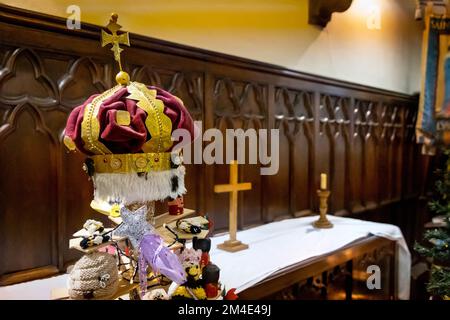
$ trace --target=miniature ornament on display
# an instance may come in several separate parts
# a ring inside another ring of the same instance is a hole
[[[202,275],[202,279],[205,287],[205,291],[208,298],[213,298],[217,296],[219,291],[220,268],[214,264],[210,263],[203,268]]]
[[[97,221],[92,219],[88,219],[84,224],[82,229],[73,234],[76,237],[81,237],[79,245],[82,249],[86,249],[109,241],[111,237],[110,236],[111,229],[105,229],[102,222]]]
[[[186,233],[195,234],[199,234],[202,230],[202,228],[196,225],[191,223],[188,221],[184,219],[180,219],[182,220],[178,220],[176,224],[177,229]]]
[[[184,203],[183,198],[184,197],[180,196],[174,199],[170,199],[168,202],[168,206],[169,214],[172,215],[178,215],[183,214],[184,210]]]
[[[160,288],[158,289],[154,289],[146,293],[142,298],[142,300],[169,300],[169,297],[167,293],[164,289]]]
[[[120,216],[120,211],[122,206],[119,201],[119,200],[110,199],[110,201],[108,202],[103,202],[99,203],[94,200],[90,203],[91,208],[98,212],[110,217],[111,218],[119,218]]]
[[[184,248],[179,255],[179,259],[182,264],[187,275],[187,280],[183,284],[178,286],[173,293],[171,297],[173,299],[183,299],[204,300],[207,298],[205,290],[202,285],[201,277],[202,273],[200,263],[201,255],[201,251],[189,248]]]
[[[176,221],[173,225],[176,227],[176,232],[181,235],[183,235],[190,239],[194,236],[197,236],[198,238],[202,238],[206,237],[209,232],[210,221],[203,216],[196,216],[194,217],[181,219]]]
[[[114,205],[113,203],[109,212],[109,216],[113,217],[114,218],[120,217],[120,212],[121,208],[119,204],[118,203],[114,203]]]
[[[197,250],[201,250],[202,253],[200,261],[200,265],[203,267],[207,266],[210,261],[209,250],[210,252],[211,246],[211,240],[208,238],[200,239],[196,237],[192,238],[193,248]]]
[[[106,235],[92,235],[94,236],[85,237],[81,240],[79,245],[80,245],[81,248],[86,249],[90,247],[96,246],[109,241],[110,240],[110,236]]]
[[[90,235],[94,235],[94,233],[98,231],[99,232],[101,233],[104,229],[103,223],[100,222],[92,219],[88,219],[83,226],[83,228],[87,230],[89,234]]]

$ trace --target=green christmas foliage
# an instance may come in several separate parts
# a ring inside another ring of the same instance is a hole
[[[429,284],[428,282],[427,287],[428,292],[436,296],[450,296],[450,268],[445,268],[434,266],[431,271]]]
[[[447,158],[446,164],[444,168],[438,169],[436,173],[439,178],[435,184],[435,196],[433,200],[429,204],[431,211],[438,215],[442,215],[450,217],[450,177],[450,148],[444,151],[444,154]],[[446,226],[450,229],[450,224]]]
[[[450,296],[450,147],[442,151],[447,158],[447,160],[444,168],[437,170],[438,179],[435,185],[435,195],[429,205],[431,211],[437,215],[444,216],[445,227],[428,230],[424,233],[425,246],[416,242],[414,248],[421,256],[432,258],[435,265],[431,268],[430,280],[426,288],[430,294],[437,296]]]
[[[435,229],[424,232],[424,239],[428,241],[429,245],[427,246],[421,245],[417,243],[415,244],[414,249],[422,256],[434,258],[439,261],[450,261],[450,237],[449,233],[442,229]]]

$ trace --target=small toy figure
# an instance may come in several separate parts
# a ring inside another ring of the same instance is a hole
[[[115,218],[120,217],[120,211],[121,209],[119,204],[117,203],[113,203],[115,204],[112,204],[110,212],[110,216]]]
[[[142,297],[142,300],[169,300],[169,297],[167,293],[164,289],[160,288],[159,289],[155,289],[148,292]]]
[[[201,252],[202,251],[188,248],[184,248],[184,250],[179,254],[179,258],[182,264],[185,269],[187,276],[187,281],[183,284],[177,287],[172,295],[172,299],[183,299],[206,300],[206,293],[202,285],[202,281],[200,278],[202,274],[200,264]]]
[[[203,268],[202,277],[207,298],[214,298],[217,296],[219,289],[219,285],[220,269],[217,265],[210,263]]]
[[[102,202],[95,201],[95,200],[91,201],[91,205],[90,203],[91,208],[100,213],[113,218],[117,218],[120,217],[121,204],[119,200],[115,199],[114,200],[110,200]]]
[[[99,245],[110,240],[110,236],[106,235],[94,235],[87,237],[83,237],[81,241],[80,242],[80,247],[84,249],[86,249],[93,246]]]
[[[103,223],[92,219],[89,219],[84,223],[83,228],[73,235],[76,236],[81,236],[80,246],[83,250],[93,246],[99,245],[110,240],[110,236],[108,231],[104,228]]]
[[[178,230],[182,231],[186,233],[193,234],[199,234],[202,230],[202,228],[201,227],[191,223],[188,220],[184,219],[180,219],[182,220],[178,220],[176,224]]]
[[[178,196],[177,198],[173,199],[171,199],[168,203],[169,214],[172,215],[178,215],[183,214],[184,210],[184,201],[183,196]]]
[[[209,250],[210,252],[211,244],[211,240],[208,238],[202,239],[196,238],[198,237],[193,237],[192,241],[194,249],[203,251],[202,252],[202,256],[201,257],[200,264],[202,268],[206,266],[207,266],[210,261]]]
[[[103,223],[92,219],[88,219],[84,224],[83,227],[91,236],[98,232],[97,234],[102,233],[104,229]]]

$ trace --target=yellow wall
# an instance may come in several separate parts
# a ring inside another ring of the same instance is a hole
[[[344,13],[335,13],[331,22],[323,29],[307,24],[308,8],[308,0],[119,0],[0,0],[7,4],[32,10],[65,17],[69,15],[66,11],[67,6],[75,4],[81,8],[81,20],[105,26],[111,12],[118,12],[119,22],[128,31],[166,40],[271,63],[306,72],[391,90],[408,93],[419,90],[420,43],[422,25],[414,20],[414,0],[354,0],[350,9]],[[381,30],[368,30],[367,21],[374,4],[381,9]]]

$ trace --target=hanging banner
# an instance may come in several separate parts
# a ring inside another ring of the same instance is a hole
[[[450,55],[449,51],[450,41],[450,18],[430,17],[426,17],[422,54],[422,76],[421,93],[419,103],[419,112],[416,126],[417,132],[417,142],[424,144],[424,150],[429,153],[432,153],[436,144],[442,142],[450,145]]]

